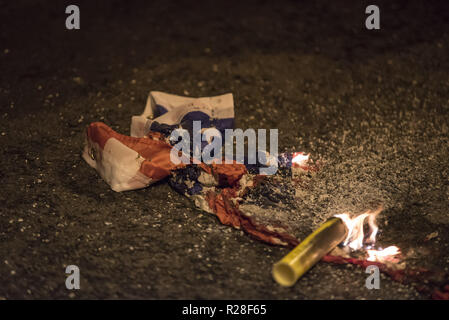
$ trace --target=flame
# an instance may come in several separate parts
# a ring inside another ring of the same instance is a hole
[[[367,250],[368,256],[367,260],[370,261],[376,261],[383,262],[388,261],[397,262],[398,260],[393,257],[401,253],[400,249],[396,246],[390,246],[386,248],[378,250]]]
[[[368,211],[352,218],[351,215],[346,213],[335,215],[343,221],[348,229],[348,234],[342,245],[346,246],[355,251],[363,248],[367,248],[368,261],[387,262],[396,262],[400,261],[394,257],[401,253],[399,248],[395,246],[390,246],[384,249],[372,249],[376,241],[376,237],[379,229],[376,221],[377,215],[382,211],[382,207],[374,211]],[[366,222],[369,228],[368,235],[365,235],[364,228]]]
[[[301,152],[296,152],[293,157],[292,160],[292,165],[295,166],[301,167],[302,166],[306,166],[309,159],[309,155]]]
[[[344,246],[347,246],[354,250],[357,250],[362,248],[364,244],[364,240],[368,244],[372,245],[375,243],[378,230],[378,227],[375,220],[376,220],[377,215],[381,212],[381,208],[374,211],[368,211],[353,218],[347,213],[336,215],[336,217],[342,219],[348,229],[348,234],[346,238],[343,243]],[[370,234],[368,240],[365,240],[364,226],[366,219],[370,230]]]

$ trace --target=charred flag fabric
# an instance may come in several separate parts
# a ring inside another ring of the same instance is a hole
[[[201,128],[216,128],[221,132],[234,127],[234,105],[232,93],[213,97],[192,98],[174,95],[161,92],[150,92],[144,112],[140,115],[132,117],[131,126],[131,136],[121,135],[100,121],[90,124],[87,131],[83,157],[88,164],[95,169],[115,192],[144,188],[159,180],[166,179],[174,189],[192,200],[198,208],[216,215],[221,223],[241,229],[257,239],[273,244],[293,246],[299,244],[298,235],[285,217],[289,212],[285,210],[279,212],[273,211],[273,206],[280,202],[287,203],[295,197],[295,190],[306,175],[310,175],[317,169],[307,161],[307,156],[300,152],[280,154],[277,158],[278,170],[274,176],[261,175],[255,170],[257,166],[234,162],[230,164],[174,164],[170,158],[170,152],[173,146],[169,138],[172,131],[177,128],[191,130],[193,121],[201,121]]]
[[[257,239],[273,245],[296,246],[307,234],[305,216],[295,208],[298,201],[318,167],[303,152],[283,153],[277,156],[277,172],[272,175],[261,175],[257,169],[263,164],[253,164],[232,162],[231,164],[208,164],[201,162],[197,164],[173,163],[170,158],[170,153],[175,144],[170,139],[171,132],[178,127],[191,132],[193,127],[193,121],[201,121],[201,128],[215,128],[221,132],[234,127],[234,106],[232,93],[214,97],[190,98],[159,92],[150,92],[144,112],[140,115],[132,117],[131,126],[131,137],[119,134],[102,122],[91,123],[87,129],[83,157],[87,163],[95,169],[114,191],[118,192],[148,187],[153,183],[164,179],[179,193],[189,198],[200,209],[217,216],[221,223],[240,229]],[[431,284],[426,277],[430,270],[399,269],[383,263],[375,262],[379,269],[397,281],[410,283],[428,292],[436,299],[449,299],[449,285],[423,285],[424,281]],[[323,257],[323,261],[341,264],[348,263],[365,267],[374,262],[333,252]]]

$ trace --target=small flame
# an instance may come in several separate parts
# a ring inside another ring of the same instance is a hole
[[[347,246],[353,250],[358,250],[364,247],[370,247],[367,251],[368,256],[367,261],[388,262],[398,262],[400,261],[394,257],[401,253],[399,248],[395,246],[390,246],[384,249],[371,249],[374,245],[376,241],[376,237],[379,229],[376,223],[376,216],[382,211],[382,207],[374,211],[368,211],[355,217],[351,218],[350,214],[346,213],[335,215],[343,221],[348,229],[348,234],[343,243],[344,246]],[[364,232],[364,227],[366,221],[369,228],[369,235],[367,238]]]
[[[368,211],[353,218],[347,213],[337,215],[335,216],[343,220],[348,229],[348,235],[342,245],[349,246],[352,250],[357,250],[363,247],[365,238],[364,230],[364,226],[366,219],[370,230],[370,234],[367,243],[373,245],[375,242],[378,229],[375,219],[382,209],[380,208],[374,211]]]
[[[305,166],[306,166],[309,159],[309,155],[301,152],[296,152],[293,157],[292,160],[292,164],[295,166],[300,166],[298,167]]]
[[[385,261],[397,262],[399,261],[398,259],[394,259],[394,256],[398,255],[401,253],[399,248],[395,246],[390,246],[386,248],[378,250],[367,250],[368,256],[367,260],[370,261],[386,262]]]

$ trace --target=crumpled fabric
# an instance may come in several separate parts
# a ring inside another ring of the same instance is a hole
[[[202,128],[216,128],[223,133],[225,129],[232,129],[234,125],[234,106],[232,93],[214,97],[195,98],[183,97],[160,92],[150,92],[144,112],[140,115],[132,117],[131,126],[131,136],[119,134],[102,122],[95,122],[89,125],[86,131],[86,141],[82,156],[89,165],[97,170],[104,180],[113,190],[118,192],[143,188],[166,178],[171,187],[181,194],[191,199],[199,209],[209,212],[217,216],[221,223],[244,231],[255,238],[270,244],[294,247],[307,235],[300,232],[301,220],[296,218],[294,207],[295,190],[303,188],[319,167],[308,160],[295,161],[295,159],[306,159],[302,152],[282,153],[277,157],[278,165],[277,173],[270,176],[258,174],[258,169],[264,164],[231,163],[233,164],[173,164],[170,160],[170,153],[174,143],[168,138],[174,129],[182,127],[192,133],[192,122],[200,119]],[[364,267],[373,264],[378,265],[381,271],[389,275],[393,280],[412,284],[420,291],[428,294],[435,299],[449,299],[449,284],[438,281],[431,282],[431,271],[422,269],[397,270],[385,264],[358,259],[332,255],[332,253],[323,257],[322,261],[337,264],[352,264]]]
[[[273,202],[273,195],[277,192],[270,189],[268,181],[276,178],[258,174],[258,170],[263,164],[250,164],[234,162],[230,164],[173,164],[170,159],[170,152],[173,146],[169,138],[171,131],[180,127],[191,131],[193,120],[201,121],[201,128],[216,128],[224,134],[224,129],[233,129],[234,121],[234,106],[232,94],[201,98],[188,98],[160,92],[151,92],[145,109],[142,115],[132,117],[131,128],[132,137],[119,134],[102,122],[91,123],[86,132],[86,141],[83,153],[83,157],[88,164],[95,168],[112,189],[118,192],[143,188],[163,179],[167,179],[170,185],[178,192],[191,199],[197,207],[217,216],[221,223],[240,229],[257,239],[275,245],[297,245],[299,241],[293,230],[284,219],[269,216],[265,213],[256,213],[252,210],[242,210],[240,205],[252,202],[251,189],[260,188],[259,194],[265,193],[269,203]],[[278,156],[278,175],[283,181],[287,178],[294,184],[292,171],[301,172],[313,172],[316,168],[305,163],[295,163],[291,160],[300,153],[285,153]],[[286,196],[278,192],[281,197]]]

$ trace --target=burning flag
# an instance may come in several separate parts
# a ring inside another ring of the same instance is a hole
[[[257,169],[265,165],[260,163],[252,164],[234,162],[230,164],[173,164],[170,160],[170,152],[172,145],[169,136],[172,131],[179,127],[191,129],[193,120],[201,120],[203,127],[214,127],[222,130],[233,127],[233,100],[231,94],[207,98],[187,98],[159,92],[151,92],[143,115],[133,117],[131,127],[132,137],[119,134],[103,123],[95,122],[88,127],[83,157],[88,164],[97,170],[114,191],[122,191],[143,188],[157,181],[167,178],[171,186],[177,191],[193,200],[196,206],[203,210],[216,215],[222,223],[241,229],[259,240],[278,245],[295,245],[299,243],[296,232],[300,226],[286,223],[288,216],[295,214],[294,210],[277,210],[273,213],[266,210],[276,209],[276,204],[280,202],[292,202],[295,196],[294,189],[317,169],[309,160],[308,155],[299,152],[282,154],[277,157],[278,173],[272,176],[259,175]]]
[[[203,128],[215,128],[221,132],[234,126],[234,107],[232,93],[214,97],[190,98],[151,91],[143,114],[132,118],[131,137],[119,134],[103,123],[95,122],[88,127],[83,157],[88,164],[97,170],[114,191],[132,190],[146,187],[157,181],[164,179],[178,192],[191,199],[197,207],[217,216],[221,223],[241,229],[255,238],[270,244],[297,247],[292,253],[274,267],[273,274],[277,281],[284,285],[291,285],[319,260],[335,263],[350,263],[364,267],[374,264],[398,281],[412,275],[421,274],[421,271],[406,271],[400,261],[400,249],[394,246],[384,248],[376,247],[376,236],[379,230],[375,220],[382,209],[370,211],[358,215],[338,214],[307,238],[305,226],[307,222],[302,213],[295,209],[295,202],[300,196],[299,190],[304,190],[319,166],[311,160],[307,154],[298,152],[280,154],[275,159],[278,169],[275,175],[259,175],[258,170],[269,162],[252,164],[235,162],[228,164],[209,163],[187,164],[183,163],[175,164],[169,159],[173,145],[169,134],[179,127],[192,131],[192,121],[200,120]],[[448,298],[444,290],[436,293],[439,298]],[[300,245],[300,239],[305,239]]]

